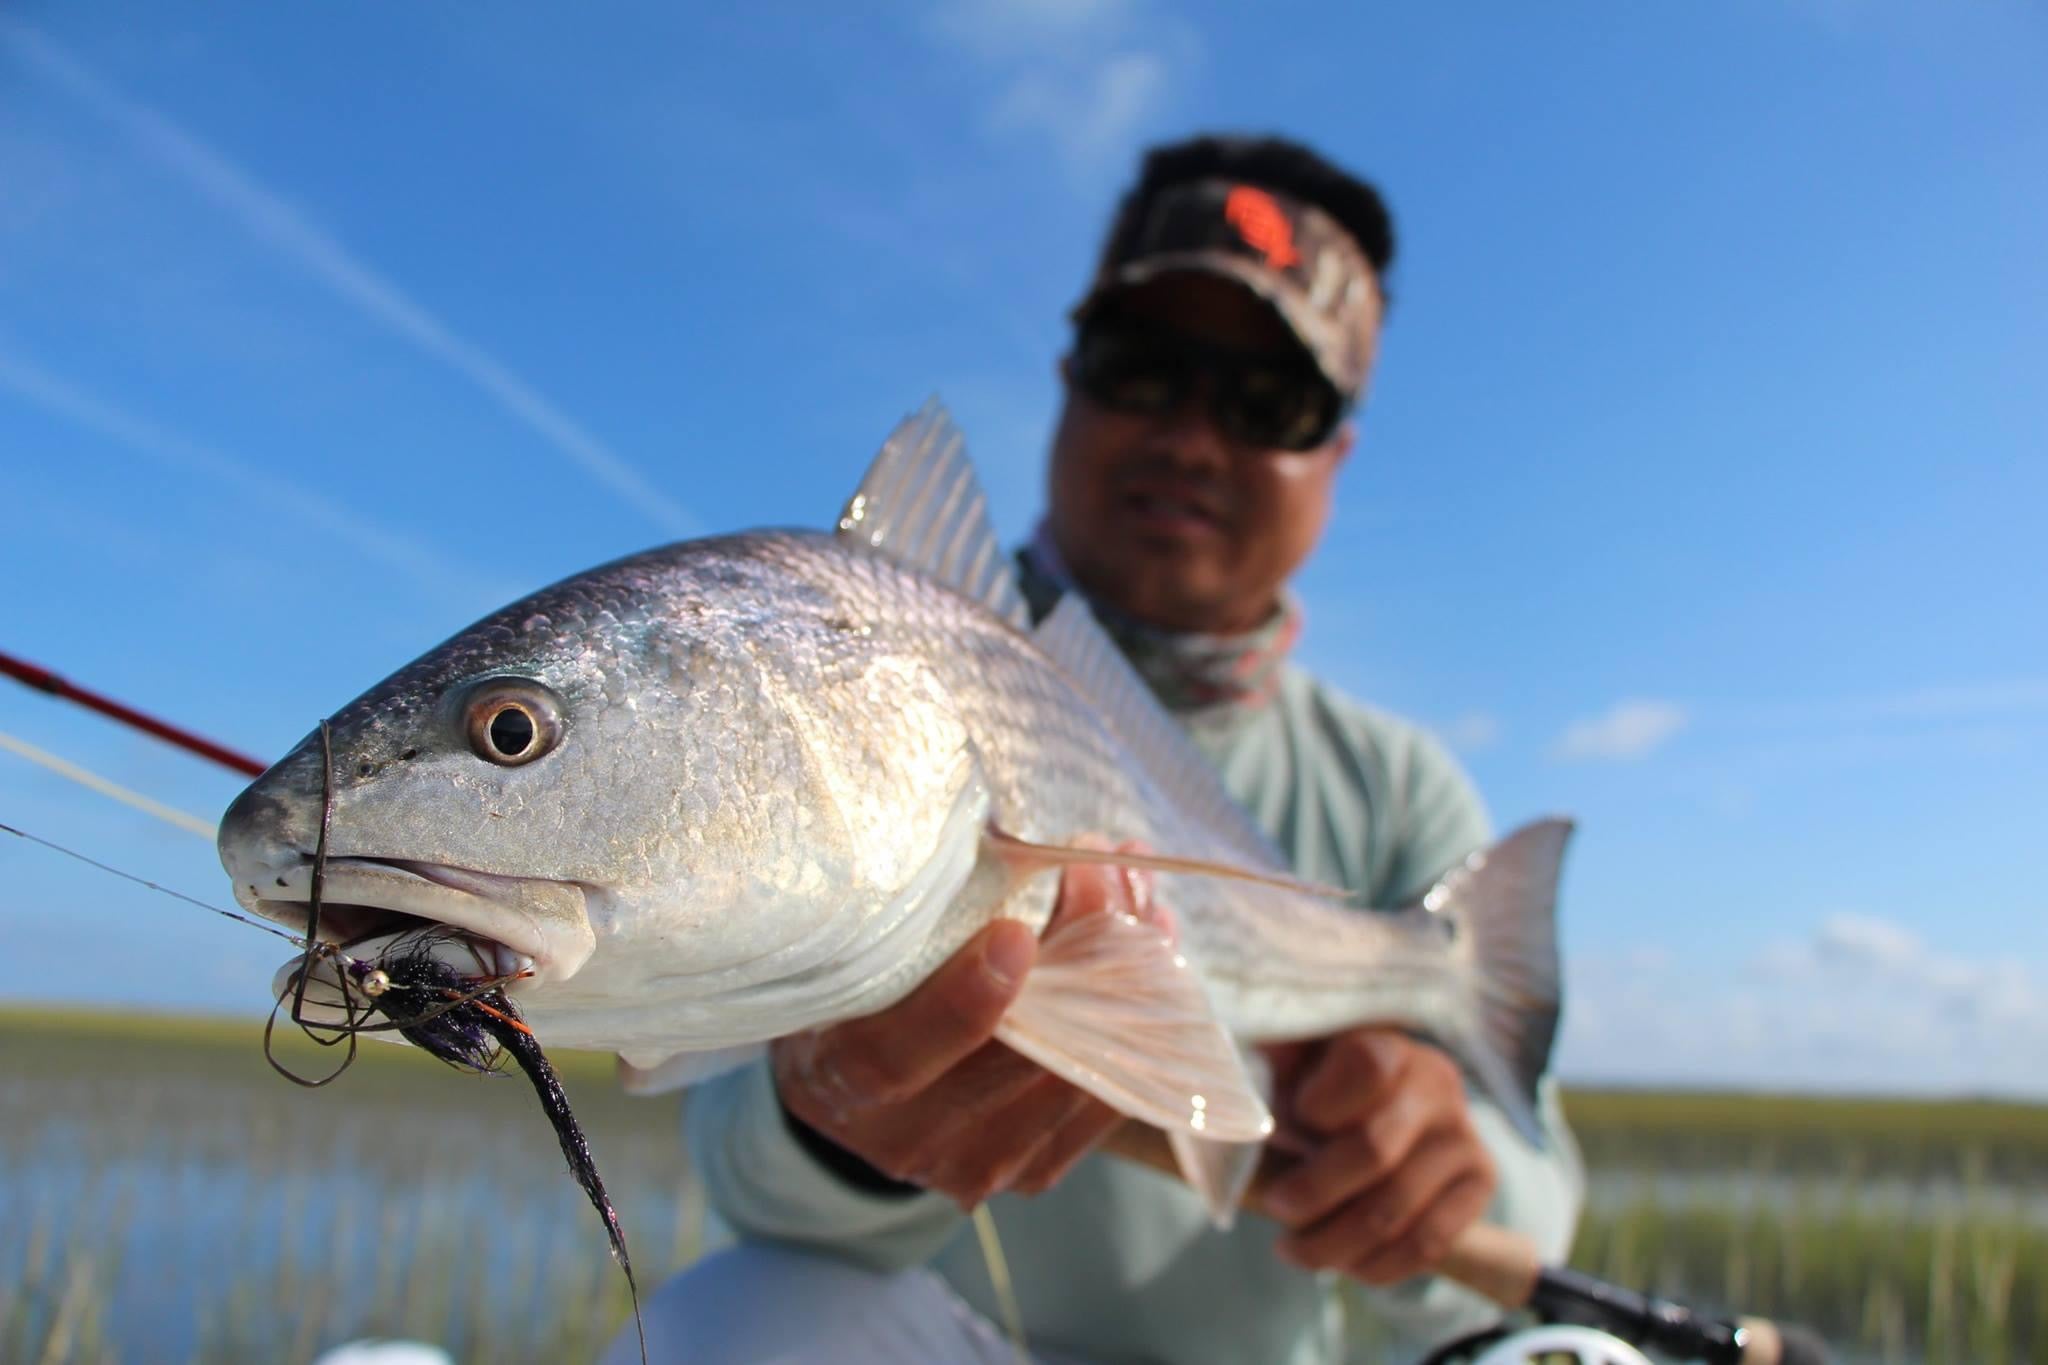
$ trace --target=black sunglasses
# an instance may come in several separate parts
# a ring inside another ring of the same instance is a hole
[[[1213,345],[1171,330],[1106,319],[1084,323],[1076,338],[1070,369],[1072,380],[1091,401],[1114,411],[1139,415],[1163,415],[1179,409],[1205,375],[1208,413],[1228,438],[1254,447],[1306,451],[1327,442],[1345,416],[1350,405],[1303,352],[1238,349]]]

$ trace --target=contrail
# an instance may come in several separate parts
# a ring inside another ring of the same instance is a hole
[[[477,345],[456,334],[399,288],[307,221],[277,195],[165,116],[126,97],[36,30],[16,20],[0,17],[0,37],[32,66],[131,135],[168,168],[181,175],[238,219],[254,236],[297,262],[358,310],[473,381],[503,409],[674,536],[697,533],[702,523],[680,504],[658,490],[614,452]]]
[[[186,475],[197,475],[229,485],[262,501],[280,522],[317,529],[396,570],[408,580],[459,591],[465,602],[503,600],[506,586],[450,563],[415,541],[377,529],[322,495],[258,470],[234,458],[135,417],[87,393],[46,370],[0,347],[0,391],[9,392],[38,408],[121,445],[155,463]]]

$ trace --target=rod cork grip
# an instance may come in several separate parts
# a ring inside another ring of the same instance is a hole
[[[1811,1329],[1798,1324],[1778,1324],[1765,1319],[1744,1317],[1737,1322],[1743,1337],[1741,1365],[1831,1365],[1833,1357],[1824,1339]]]
[[[1434,1272],[1470,1288],[1501,1307],[1512,1310],[1528,1305],[1543,1267],[1541,1255],[1532,1240],[1520,1233],[1488,1223],[1472,1223],[1458,1236]]]
[[[1742,1335],[1741,1365],[1796,1365],[1786,1360],[1783,1341],[1775,1324],[1765,1319],[1744,1317],[1738,1320],[1738,1328]]]

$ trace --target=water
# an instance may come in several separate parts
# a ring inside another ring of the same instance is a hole
[[[273,1074],[261,1059],[254,1029],[203,1038],[100,1037],[0,1028],[0,1359],[36,1358],[68,1305],[81,1360],[102,1345],[123,1362],[301,1358],[351,1336],[414,1334],[501,1359],[548,1359],[576,1345],[587,1354],[624,1320],[625,1290],[593,1210],[572,1177],[523,1077],[478,1082],[392,1048],[367,1047],[356,1069],[326,1089],[306,1091]],[[693,1253],[699,1207],[681,1151],[676,1100],[628,1101],[602,1071],[585,1065],[564,1078],[624,1224],[641,1282],[650,1288]],[[582,1304],[580,1317],[564,1320],[561,1305]]]
[[[1588,1209],[1595,1214],[1611,1214],[1646,1203],[1668,1210],[1715,1206],[1745,1215],[1780,1213],[1825,1217],[1856,1213],[1880,1217],[1899,1225],[1924,1225],[1989,1212],[2048,1233],[2048,1190],[2001,1181],[1976,1181],[1955,1173],[1914,1178],[1891,1174],[1817,1176],[1813,1174],[1738,1169],[1722,1171],[1662,1172],[1597,1170],[1588,1175]]]
[[[444,1343],[461,1359],[549,1362],[589,1358],[627,1322],[627,1293],[599,1226],[524,1078],[465,1078],[408,1050],[367,1043],[356,1069],[320,1091],[291,1086],[261,1060],[259,1027],[66,1020],[0,1013],[0,1361],[307,1361],[324,1348],[362,1336],[399,1336]],[[1595,1162],[1574,1265],[1629,1285],[1716,1307],[1804,1320],[1826,1331],[1843,1361],[2021,1362],[2048,1343],[2048,1192],[2015,1173],[2042,1169],[2032,1116],[1975,1118],[1943,1105],[1885,1129],[1860,1110],[1792,1113],[1798,1164],[1789,1170],[1762,1158],[1784,1102],[1721,1099],[1722,1165],[1694,1122],[1678,1132],[1639,1096],[1612,1102],[1635,1116],[1619,1123],[1573,1097],[1567,1104]],[[682,1153],[678,1102],[622,1096],[602,1059],[559,1057],[565,1083],[624,1223],[641,1285],[648,1290],[697,1256],[703,1205]],[[296,1065],[317,1075],[336,1060],[301,1043]],[[1829,1163],[1814,1134],[1820,1121],[1834,1126],[1841,1159]]]

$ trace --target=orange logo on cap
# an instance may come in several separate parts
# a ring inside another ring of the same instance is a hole
[[[1301,263],[1295,246],[1292,223],[1269,193],[1247,186],[1237,186],[1228,193],[1225,205],[1225,217],[1247,244],[1262,253],[1271,269],[1284,269]]]

